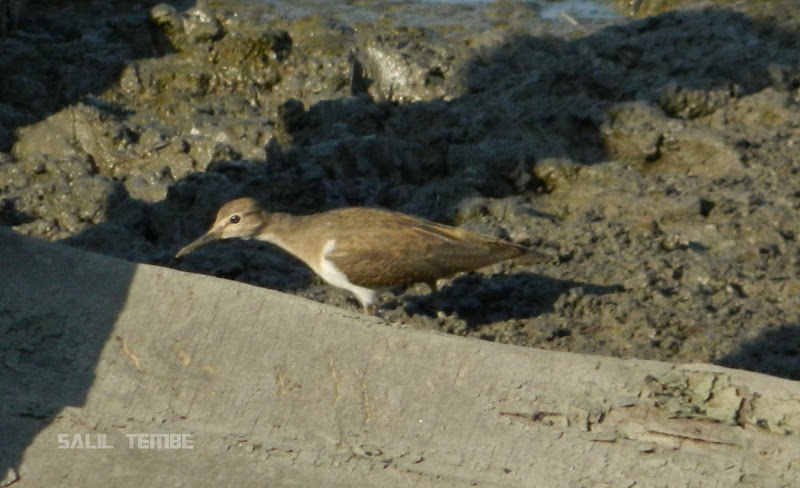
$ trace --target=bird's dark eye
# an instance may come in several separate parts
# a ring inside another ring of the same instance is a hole
[[[235,224],[239,223],[241,221],[241,217],[238,215],[232,215],[229,220],[230,223]]]

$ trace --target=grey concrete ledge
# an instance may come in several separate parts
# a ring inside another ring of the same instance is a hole
[[[375,320],[293,296],[230,281],[126,262],[31,239],[0,228],[0,368],[1,486],[168,486],[489,487],[665,487],[795,486],[800,476],[800,383],[703,364],[683,365],[558,353],[383,326]],[[137,434],[188,434],[193,449],[143,449],[141,444],[152,437]],[[59,449],[59,439],[75,443],[75,436],[90,443],[105,442],[107,449]]]

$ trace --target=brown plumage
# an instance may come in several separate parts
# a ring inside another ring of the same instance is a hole
[[[181,256],[210,241],[235,237],[254,238],[275,244],[302,260],[327,282],[353,292],[367,311],[371,310],[376,298],[376,290],[419,282],[434,283],[439,279],[463,271],[473,270],[501,261],[525,255],[538,261],[549,258],[518,245],[476,233],[424,220],[396,212],[371,208],[343,208],[307,216],[296,216],[280,213],[267,213],[254,199],[242,198],[227,203],[221,207],[211,228],[206,234],[179,251],[176,256]]]

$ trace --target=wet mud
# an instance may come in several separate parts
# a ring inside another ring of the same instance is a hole
[[[309,213],[342,206],[380,206],[520,242],[553,256],[553,263],[531,265],[509,262],[442,281],[436,295],[425,284],[383,294],[379,312],[389,323],[545,349],[682,362],[702,361],[800,379],[799,235],[800,231],[800,9],[791,2],[706,4],[650,2],[619,6],[629,17],[582,18],[573,13],[543,16],[546,4],[506,1],[472,5],[353,2],[332,9],[314,3],[210,2],[29,2],[21,15],[3,18],[0,88],[0,223],[23,233],[104,254],[247,282],[358,311],[356,299],[325,284],[295,258],[267,244],[231,241],[211,244],[178,261],[173,253],[206,230],[221,203],[240,196],[254,196],[270,210]]]

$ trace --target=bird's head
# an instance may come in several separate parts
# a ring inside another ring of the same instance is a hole
[[[267,215],[257,201],[251,198],[241,198],[225,203],[219,210],[212,226],[205,234],[178,251],[175,257],[180,257],[193,251],[197,248],[212,241],[231,238],[241,238],[248,239],[256,236],[266,223]]]

